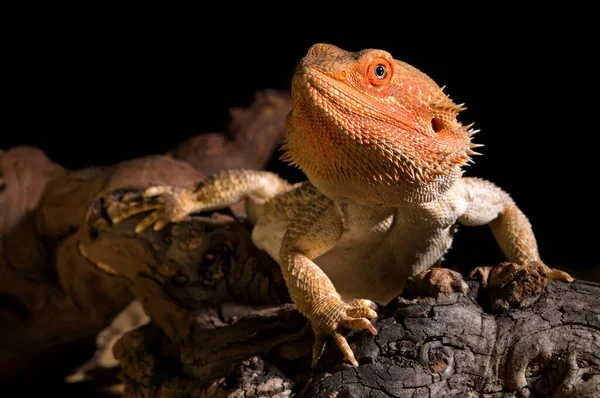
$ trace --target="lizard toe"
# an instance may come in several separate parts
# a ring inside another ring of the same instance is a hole
[[[570,283],[574,281],[574,278],[567,273],[563,271],[553,268],[544,265],[546,274],[547,274],[548,279],[556,280]]]
[[[352,307],[348,309],[347,309],[346,313],[348,317],[353,318],[364,318],[373,319],[377,317],[377,312],[370,308],[362,307]]]
[[[126,219],[141,213],[152,210],[159,210],[163,205],[159,203],[136,202],[134,203],[130,203],[116,208],[108,209],[107,210],[112,222],[116,224]]]
[[[152,197],[156,197],[165,194],[172,193],[174,189],[170,186],[164,185],[158,185],[156,186],[152,186],[146,189],[142,194],[143,197],[147,198]]]
[[[315,332],[315,340],[313,345],[312,356],[312,368],[314,368],[322,355],[324,351],[327,339],[329,334],[322,332]]]
[[[348,343],[346,339],[341,333],[336,331],[332,335],[333,338],[336,344],[344,355],[347,360],[354,366],[358,366],[358,362],[355,357],[353,352]]]
[[[162,218],[161,212],[159,211],[155,211],[143,219],[136,225],[135,230],[136,233],[140,233],[153,224],[158,221]]]
[[[378,308],[377,304],[376,304],[370,300],[364,299],[354,299],[347,303],[347,305],[353,308],[369,308],[373,310],[377,310]]]
[[[155,231],[159,231],[163,229],[169,222],[168,218],[162,217],[156,221],[153,228]]]
[[[345,328],[354,329],[367,329],[372,335],[376,335],[377,331],[374,327],[369,320],[363,317],[359,318],[347,317],[340,321],[340,326]]]

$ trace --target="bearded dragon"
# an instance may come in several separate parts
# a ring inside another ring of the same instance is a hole
[[[135,228],[138,233],[151,225],[157,231],[169,223],[183,220],[192,213],[216,210],[244,199],[249,220],[253,223],[252,240],[279,264],[292,299],[298,310],[310,320],[315,335],[313,367],[322,354],[327,337],[331,335],[348,360],[354,365],[358,363],[343,333],[343,328],[375,330],[369,319],[377,317],[375,300],[386,302],[399,294],[406,279],[437,265],[451,244],[456,224],[471,226],[488,225],[508,260],[521,268],[540,261],[536,240],[529,221],[508,194],[491,182],[463,176],[462,167],[471,161],[476,145],[470,140],[476,131],[458,121],[457,116],[465,108],[454,103],[432,79],[414,67],[393,58],[390,53],[375,48],[350,53],[330,44],[314,44],[297,66],[292,83],[292,109],[286,120],[287,137],[284,146],[285,159],[305,173],[307,181],[292,185],[272,172],[253,170],[228,170],[186,187],[152,186],[143,193],[143,200],[131,204],[111,219],[116,223],[135,214],[152,210]],[[567,273],[542,265],[548,278],[573,281]]]

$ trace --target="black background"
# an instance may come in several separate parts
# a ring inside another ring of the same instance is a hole
[[[598,224],[596,187],[597,183],[598,87],[594,54],[598,46],[583,10],[567,14],[557,9],[554,15],[523,15],[521,10],[497,16],[494,9],[479,16],[445,17],[440,10],[417,14],[378,11],[377,18],[367,11],[355,11],[351,17],[326,17],[301,7],[278,15],[247,15],[232,6],[235,17],[222,10],[181,16],[134,13],[123,15],[116,10],[108,16],[93,17],[92,12],[48,20],[42,13],[11,28],[6,43],[4,62],[10,71],[6,125],[0,135],[0,149],[29,144],[43,148],[51,159],[69,168],[112,164],[124,159],[167,151],[191,135],[224,130],[229,120],[228,108],[249,105],[256,91],[267,88],[288,89],[295,64],[315,42],[330,42],[348,50],[379,47],[424,71],[445,88],[453,100],[468,106],[459,119],[482,130],[474,141],[485,144],[474,166],[467,168],[467,175],[488,178],[508,191],[531,220],[539,242],[542,258],[551,266],[584,270],[597,266]],[[490,233],[484,228],[462,229],[449,256],[449,262],[488,263],[500,260]],[[288,171],[276,162],[269,166],[285,175]],[[437,13],[440,21],[429,18]]]

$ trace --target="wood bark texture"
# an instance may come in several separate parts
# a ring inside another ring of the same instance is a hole
[[[457,293],[436,298],[418,298],[410,300],[400,297],[380,309],[380,317],[373,322],[379,334],[374,337],[364,331],[350,331],[348,339],[359,361],[357,369],[346,363],[337,348],[331,341],[314,373],[310,368],[311,332],[292,305],[286,304],[251,313],[222,328],[201,331],[192,342],[173,342],[161,328],[151,324],[124,335],[117,343],[114,353],[121,362],[126,397],[467,397],[598,397],[600,391],[600,284],[575,280],[573,284],[550,281],[533,307],[496,314],[488,312],[488,298],[477,282],[470,281],[470,294]]]
[[[30,147],[14,147],[0,153],[0,376],[7,376],[22,368],[27,368],[38,353],[94,335],[104,329],[135,297],[135,287],[126,270],[119,276],[89,258],[98,249],[112,261],[120,262],[119,256],[140,256],[140,262],[147,251],[135,236],[127,236],[124,227],[121,235],[113,235],[114,242],[95,238],[99,228],[89,221],[98,219],[96,212],[104,201],[115,197],[109,194],[123,189],[140,190],[157,183],[180,185],[191,184],[214,172],[232,167],[246,167],[263,168],[272,156],[274,149],[283,141],[285,117],[291,106],[289,93],[267,90],[256,94],[254,102],[248,108],[235,108],[230,111],[232,118],[228,133],[211,133],[191,138],[167,154],[134,159],[107,167],[92,167],[81,170],[68,170],[50,160],[41,149]],[[183,229],[204,228],[204,223],[191,223]],[[229,209],[229,214],[239,213],[242,208],[239,204]],[[234,244],[235,240],[225,239],[226,244]],[[176,255],[164,252],[163,256]]]

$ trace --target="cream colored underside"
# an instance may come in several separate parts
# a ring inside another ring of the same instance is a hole
[[[346,229],[341,239],[333,249],[313,260],[328,276],[344,299],[363,298],[387,302],[400,293],[407,278],[438,264],[444,254],[451,245],[453,226],[466,205],[462,200],[449,198],[460,198],[464,196],[449,192],[446,201],[442,199],[434,203],[417,205],[413,204],[395,208],[378,208],[347,204],[343,206]],[[257,219],[252,236],[254,243],[277,260],[282,239],[288,224],[286,217],[282,211],[280,219],[271,213],[267,221]]]

